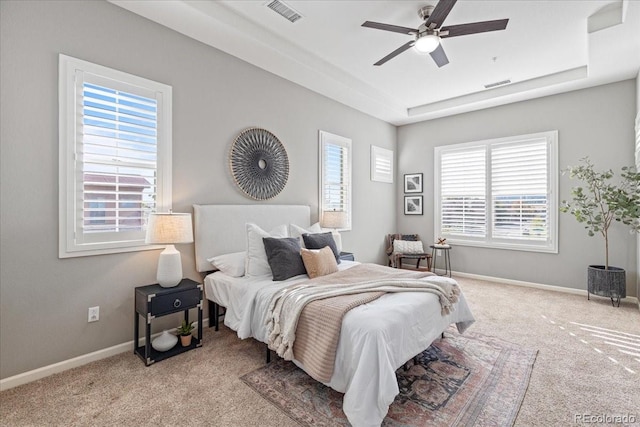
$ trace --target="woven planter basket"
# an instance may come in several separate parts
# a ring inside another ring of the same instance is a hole
[[[605,266],[599,265],[590,265],[588,268],[588,292],[595,295],[618,299],[626,297],[626,274],[624,269],[617,267],[609,267],[609,269],[605,269]]]

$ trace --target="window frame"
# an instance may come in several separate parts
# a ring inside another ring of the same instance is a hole
[[[434,236],[439,237],[445,237],[448,243],[464,246],[480,247],[550,253],[558,253],[558,174],[558,130],[530,134],[434,147]],[[547,240],[543,242],[537,242],[525,239],[510,239],[493,237],[493,205],[491,172],[491,147],[512,144],[525,143],[534,139],[545,139],[547,146],[547,193],[548,233]],[[485,154],[485,201],[486,211],[485,215],[486,229],[486,237],[453,236],[442,232],[442,212],[441,163],[443,153],[458,151],[476,150],[483,147]]]
[[[345,175],[346,187],[346,194],[345,200],[347,205],[345,209],[347,213],[347,226],[337,229],[339,231],[350,231],[352,227],[352,161],[353,157],[352,152],[352,141],[351,139],[320,130],[319,133],[319,214],[319,221],[322,222],[323,216],[325,210],[325,192],[324,194],[325,180],[324,155],[326,146],[329,145],[344,147],[347,152],[347,161],[343,163],[343,175]]]
[[[145,245],[145,226],[139,231],[123,233],[106,232],[103,240],[94,236],[85,240],[75,238],[80,231],[78,215],[82,215],[84,207],[77,196],[78,174],[84,172],[78,169],[77,154],[80,144],[77,140],[78,126],[82,126],[82,115],[79,110],[77,91],[82,87],[84,73],[113,84],[117,88],[125,87],[134,88],[134,92],[153,92],[158,103],[157,116],[156,212],[168,211],[172,204],[172,90],[171,86],[86,61],[60,54],[59,59],[59,86],[58,90],[59,120],[59,258],[66,258],[156,249],[158,245]]]
[[[371,181],[387,183],[393,183],[394,179],[394,154],[393,150],[371,145],[371,151],[370,155],[371,159],[370,169],[371,175]],[[388,164],[389,168],[387,172],[379,166]]]

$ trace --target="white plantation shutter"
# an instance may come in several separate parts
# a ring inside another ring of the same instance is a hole
[[[371,172],[371,180],[380,182],[393,183],[393,152],[394,151],[371,145],[371,166],[370,164]]]
[[[486,168],[485,161],[486,157],[485,148],[474,148],[474,149],[454,151],[443,153],[441,160],[441,201],[442,205],[441,212],[441,234],[451,236],[473,236],[482,237],[486,236],[486,186],[485,182]]]
[[[141,231],[150,212],[155,212],[157,155],[157,100],[153,98],[139,96],[123,91],[88,83],[92,76],[86,76],[82,89],[77,91],[78,101],[81,106],[82,126],[78,126],[78,167],[83,173],[78,174],[77,195],[83,205],[82,216],[78,218],[82,231],[81,236],[86,242],[88,235],[95,233]]]
[[[147,218],[151,212],[167,210],[170,205],[170,161],[171,157],[170,118],[171,90],[168,86],[61,55],[60,60],[61,96],[61,228],[60,257],[78,256],[140,249],[144,242]]]
[[[351,140],[343,137],[326,132],[320,131],[319,135],[320,143],[320,190],[319,217],[322,222],[323,211],[341,211],[347,213],[347,229],[351,229]]]
[[[435,237],[446,237],[451,243],[557,253],[557,131],[440,147],[435,148]]]
[[[549,235],[548,224],[548,163],[547,142],[545,137],[519,143],[499,144],[491,147],[491,184],[493,221],[492,226],[492,234],[494,238],[523,239],[546,241]]]

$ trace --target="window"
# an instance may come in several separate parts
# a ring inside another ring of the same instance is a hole
[[[371,180],[380,182],[393,183],[393,152],[394,151],[371,145]]]
[[[435,235],[456,244],[557,253],[557,131],[440,147],[435,147]]]
[[[148,249],[144,244],[147,217],[151,212],[168,210],[171,205],[171,89],[172,87],[60,54],[59,61],[60,159],[59,200],[60,219],[59,254],[61,258]]]
[[[323,223],[324,212],[332,211],[344,213],[344,227],[338,227],[342,230],[351,230],[351,191],[351,140],[328,132],[319,131],[320,161],[320,189],[319,214],[320,222]]]

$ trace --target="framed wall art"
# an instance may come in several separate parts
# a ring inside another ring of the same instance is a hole
[[[404,215],[423,215],[423,195],[417,196],[404,196]]]
[[[416,173],[414,174],[404,174],[404,193],[423,193],[423,173]]]

